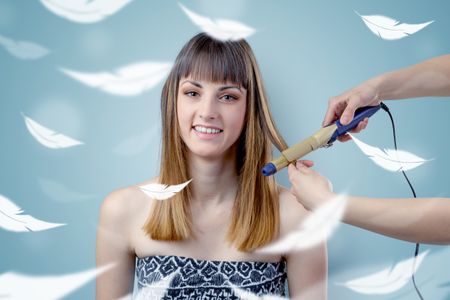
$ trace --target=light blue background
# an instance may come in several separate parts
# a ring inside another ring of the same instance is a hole
[[[118,97],[85,86],[59,72],[60,67],[87,72],[112,71],[129,64],[146,60],[173,62],[182,45],[199,31],[174,1],[153,1],[135,0],[118,13],[101,22],[90,24],[74,23],[53,14],[37,1],[1,0],[0,5],[0,34],[16,40],[32,41],[52,50],[48,56],[36,61],[20,61],[0,47],[0,193],[12,200],[29,214],[39,219],[69,225],[47,231],[30,233],[14,233],[0,230],[0,274],[10,270],[34,275],[67,274],[95,267],[95,240],[99,205],[106,194],[117,188],[137,183],[155,175],[159,166],[160,128],[159,106],[162,84],[136,97]],[[269,96],[273,115],[282,134],[291,146],[320,128],[329,97],[340,93],[375,75],[450,52],[450,3],[446,1],[269,1],[207,0],[181,2],[190,9],[208,17],[234,19],[257,29],[256,33],[248,39],[258,59]],[[450,102],[448,98],[387,102],[396,120],[399,148],[433,160],[407,173],[419,196],[450,196],[448,141]],[[411,283],[394,294],[368,296],[355,293],[336,283],[373,273],[413,255],[414,244],[396,240],[342,224],[329,243],[329,299],[417,299]],[[374,197],[410,197],[411,193],[401,174],[388,172],[375,165],[358,150],[354,143],[337,143],[330,149],[322,149],[308,156],[316,162],[315,168],[331,180],[336,191]],[[450,252],[447,246],[421,246],[431,251],[415,277],[425,299],[450,299]],[[396,41],[382,40],[369,31],[355,11],[363,15],[381,14],[407,23],[435,22],[412,36]],[[20,112],[48,127],[85,142],[84,146],[55,150],[41,146],[28,132]],[[384,148],[393,148],[391,126],[386,113],[380,112],[371,118],[368,128],[357,137],[369,144]],[[65,299],[93,299],[95,286],[93,281]],[[125,140],[140,135],[151,140],[149,144],[122,144]],[[290,186],[284,171],[276,177],[283,186]]]

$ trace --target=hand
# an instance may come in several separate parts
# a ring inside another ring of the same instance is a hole
[[[354,116],[355,110],[360,107],[369,106],[374,106],[380,104],[381,100],[378,98],[377,85],[376,83],[378,79],[376,78],[365,82],[358,86],[338,96],[330,98],[327,111],[322,125],[324,126],[328,125],[340,117],[340,122],[344,125],[350,123]],[[357,133],[366,128],[368,124],[368,118],[366,118],[353,129],[349,132]],[[342,142],[347,141],[351,139],[350,135],[346,134],[337,138]]]
[[[290,164],[288,168],[289,179],[292,185],[290,190],[296,197],[299,202],[308,210],[313,210],[335,196],[332,192],[332,185],[330,181],[311,168],[315,164],[311,161],[305,160],[303,161],[297,161],[296,165]]]

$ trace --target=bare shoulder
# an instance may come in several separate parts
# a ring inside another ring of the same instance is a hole
[[[284,186],[278,185],[279,191],[280,220],[280,234],[283,235],[293,229],[309,215],[309,212],[299,203],[294,195]]]
[[[279,191],[279,195],[280,211],[281,217],[291,218],[294,217],[304,217],[309,213],[303,206],[290,191],[290,190],[283,186],[278,185]]]
[[[122,223],[126,222],[136,215],[137,212],[144,210],[148,210],[150,206],[148,199],[145,195],[139,188],[139,186],[157,182],[158,178],[156,177],[138,184],[122,188],[115,190],[108,194],[103,201],[100,210],[100,221],[111,221],[117,223]]]

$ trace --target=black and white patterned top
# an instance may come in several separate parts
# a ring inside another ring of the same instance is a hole
[[[141,258],[136,257],[136,272],[138,291],[139,299],[166,299],[240,299],[233,288],[238,288],[241,292],[246,291],[259,296],[265,295],[286,296],[285,288],[287,280],[286,263],[284,259],[279,262],[233,261],[221,261],[201,260],[187,257],[158,255]],[[160,294],[155,294],[154,289],[169,276],[171,281],[166,281],[170,287],[160,285]],[[142,298],[145,289],[147,296]]]

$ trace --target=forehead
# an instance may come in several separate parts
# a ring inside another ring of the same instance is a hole
[[[189,78],[195,81],[212,82],[218,84],[227,84],[232,83],[247,88],[249,83],[249,76],[253,73],[248,70],[252,69],[250,61],[247,59],[245,54],[231,46],[225,46],[220,44],[215,47],[204,45],[190,48],[177,59],[175,70],[177,77],[180,83],[183,78]]]
[[[236,88],[242,91],[246,89],[239,83],[228,81],[217,81],[215,82],[210,80],[198,79],[188,76],[189,77],[184,77],[180,79],[179,86],[187,84],[186,85],[190,84],[201,88],[204,87],[210,86],[217,87],[223,87]]]

